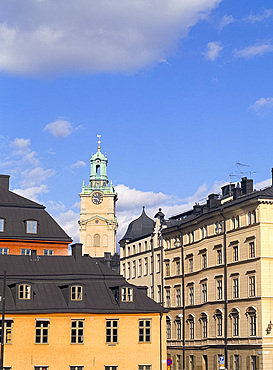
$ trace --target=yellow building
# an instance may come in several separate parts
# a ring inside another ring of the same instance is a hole
[[[167,352],[173,363],[170,370],[218,370],[222,364],[228,369],[237,370],[268,370],[273,368],[273,285],[271,276],[273,269],[273,186],[257,191],[253,190],[253,181],[244,177],[239,185],[231,184],[222,187],[222,195],[210,194],[205,204],[196,204],[192,209],[162,222],[166,226],[161,228],[163,263],[163,286],[164,294],[163,305],[170,310],[167,317]],[[121,266],[138,257],[130,251],[130,256],[125,254],[121,262]],[[145,278],[139,277],[137,283],[141,285]]]
[[[108,158],[101,152],[100,139],[98,142],[98,150],[91,158],[91,171],[89,185],[83,184],[81,193],[79,194],[81,199],[81,208],[79,225],[80,241],[83,245],[83,250],[84,254],[88,254],[93,257],[103,257],[105,253],[111,253],[112,256],[116,251],[116,243],[117,221],[115,208],[115,204],[117,200],[117,194],[112,183],[109,185],[107,174],[107,170]]]
[[[41,256],[0,256],[0,269],[7,272],[4,361],[4,369],[19,370],[128,370],[166,370],[166,318],[162,307],[147,297],[145,288],[128,284],[122,277],[106,267],[95,259],[82,255],[81,244],[74,244],[72,248],[72,256],[57,256],[53,258]],[[1,297],[3,294],[3,286],[1,286]]]

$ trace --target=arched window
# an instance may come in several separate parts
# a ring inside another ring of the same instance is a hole
[[[94,246],[96,247],[100,247],[100,235],[99,234],[95,234],[94,237]]]
[[[256,212],[255,209],[252,213],[252,223],[256,223]]]
[[[167,327],[167,339],[171,339],[171,319],[168,315],[166,319]]]
[[[208,316],[204,311],[202,314],[201,312],[200,318],[199,320],[202,325],[202,338],[205,339],[207,338],[208,334]]]
[[[186,321],[189,327],[189,339],[194,339],[194,316],[191,314],[190,314],[187,319]]]
[[[232,322],[232,335],[237,337],[239,334],[239,310],[237,308],[233,308],[230,313],[229,317],[231,318]]]
[[[100,176],[100,165],[97,165],[96,168],[96,175],[99,176]]]
[[[216,323],[216,335],[217,337],[221,337],[223,333],[223,318],[222,311],[219,309],[217,309],[214,314],[214,318]]]
[[[257,331],[256,328],[256,322],[257,310],[253,307],[249,307],[246,311],[246,315],[249,320],[249,332],[250,336],[256,336]]]

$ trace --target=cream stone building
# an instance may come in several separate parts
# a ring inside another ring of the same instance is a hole
[[[235,370],[268,370],[273,368],[273,281],[272,277],[273,271],[273,186],[257,191],[253,190],[253,183],[251,179],[243,178],[240,184],[230,184],[223,187],[221,195],[211,194],[205,204],[197,204],[189,211],[170,218],[169,222],[163,221],[167,225],[160,230],[158,237],[162,241],[164,293],[163,304],[169,311],[167,319],[167,346],[168,356],[173,362],[170,370],[214,370],[224,368]],[[130,248],[130,256],[124,257],[121,263],[125,265],[135,258]],[[134,282],[142,286],[145,280],[139,278]],[[156,289],[155,285],[150,289]]]
[[[81,193],[79,194],[81,199],[81,208],[79,225],[80,241],[83,245],[83,253],[88,254],[93,257],[103,257],[105,252],[111,253],[111,255],[114,255],[116,251],[116,243],[117,221],[115,208],[115,204],[117,200],[117,194],[112,183],[109,184],[107,173],[107,168],[108,160],[106,154],[104,155],[101,151],[101,142],[99,139],[97,152],[91,157],[91,169],[90,180],[88,185],[83,184]]]

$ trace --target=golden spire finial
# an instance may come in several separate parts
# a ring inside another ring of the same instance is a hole
[[[100,142],[101,135],[97,134],[98,140],[99,138],[98,143],[98,150],[99,150],[102,148],[100,147],[101,141]]]

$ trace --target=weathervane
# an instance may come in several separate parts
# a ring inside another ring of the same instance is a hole
[[[100,142],[101,135],[97,134],[98,140],[99,138],[98,143],[98,150],[99,150],[102,148],[100,147],[101,141]]]

